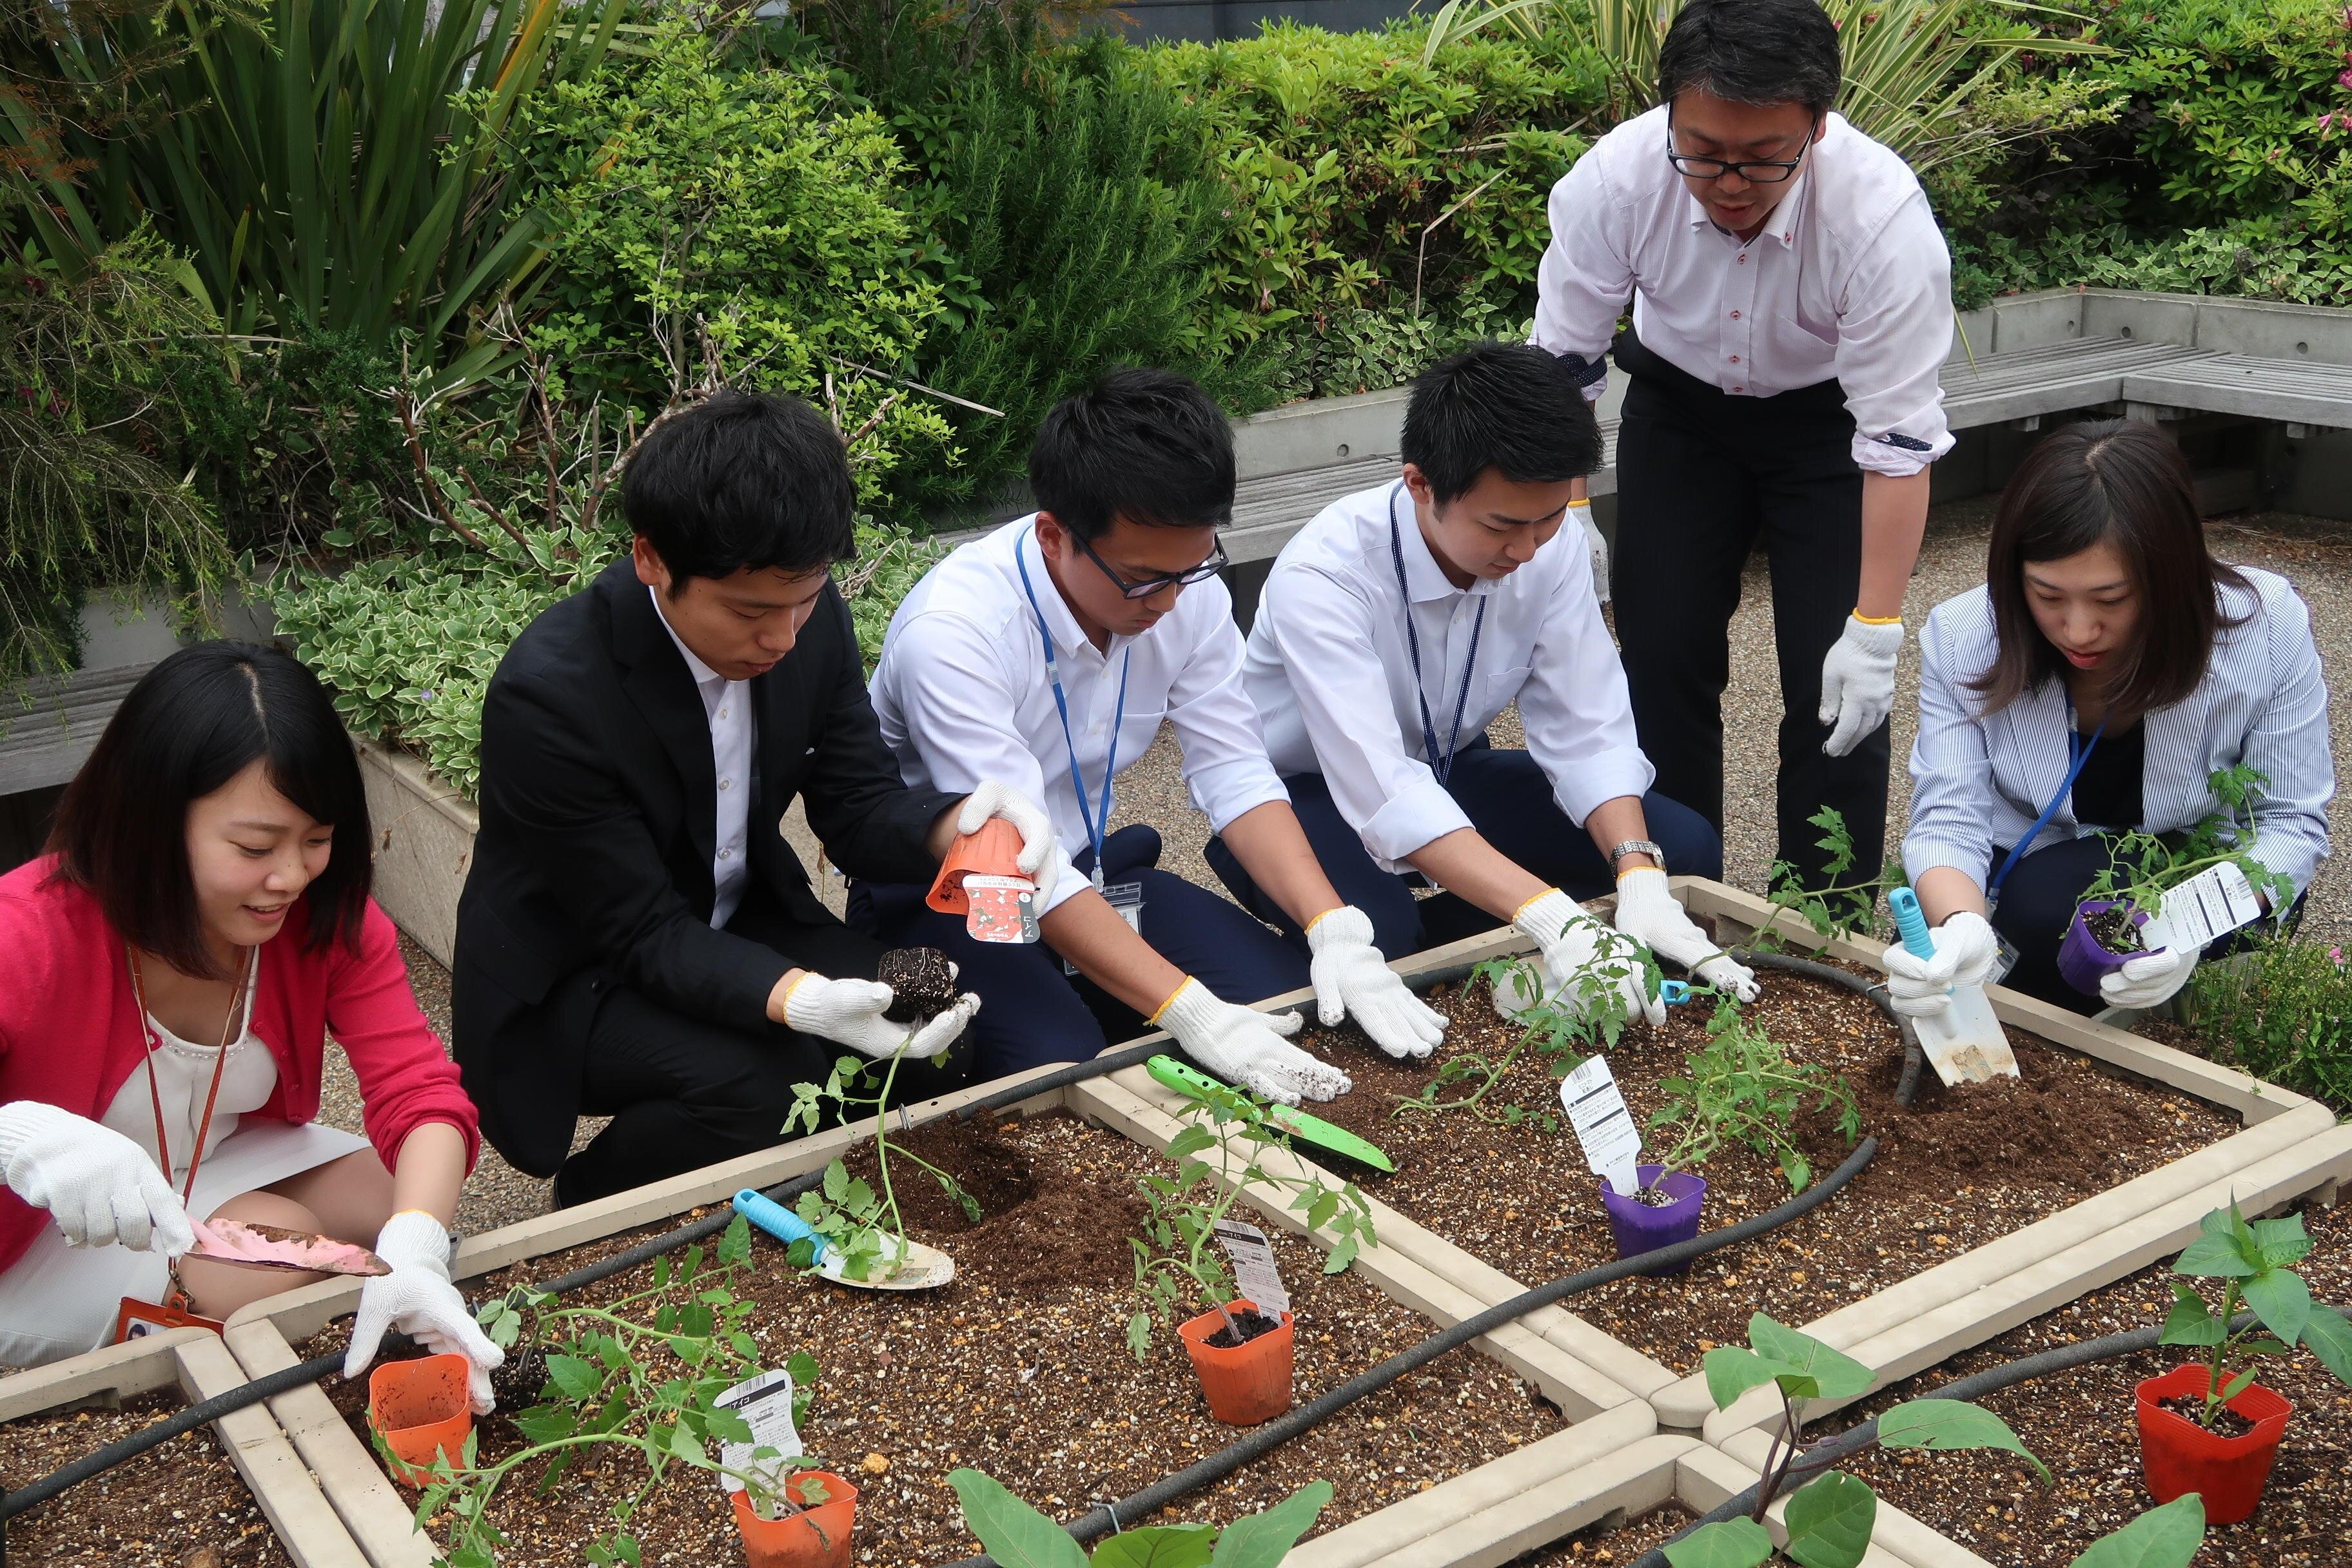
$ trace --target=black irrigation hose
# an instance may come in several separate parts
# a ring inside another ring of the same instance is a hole
[[[1069,1535],[1082,1542],[1141,1521],[1185,1495],[1214,1483],[1417,1368],[1536,1310],[1638,1272],[1674,1267],[1778,1228],[1808,1214],[1853,1180],[1870,1163],[1877,1150],[1877,1139],[1867,1136],[1830,1176],[1772,1209],[1692,1239],[1553,1280],[1460,1321],[1285,1415],[1256,1427],[1229,1447],[1113,1503],[1097,1508],[1064,1526]],[[1909,1024],[1893,1013],[1884,987],[1831,966],[1775,952],[1743,952],[1737,955],[1752,965],[1800,973],[1866,995],[1900,1026],[1906,1056],[1897,1101],[1907,1106],[1917,1082],[1921,1048]],[[983,1553],[950,1564],[948,1568],[998,1568],[993,1558]],[[1462,978],[1475,966],[1465,964],[1422,978],[1433,983]]]

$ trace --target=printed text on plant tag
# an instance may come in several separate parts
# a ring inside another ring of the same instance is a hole
[[[728,1441],[721,1444],[720,1463],[730,1471],[764,1474],[777,1479],[792,1468],[786,1461],[804,1452],[792,1416],[793,1384],[789,1371],[778,1368],[736,1384],[718,1398],[717,1405],[740,1415],[751,1428],[754,1439],[749,1443]],[[721,1478],[725,1490],[744,1490],[743,1483],[731,1474]],[[773,1457],[753,1458],[760,1449],[773,1449]]]
[[[1290,1302],[1265,1234],[1259,1227],[1223,1218],[1215,1223],[1215,1235],[1233,1264],[1236,1284],[1240,1293],[1269,1316],[1288,1310]]]
[[[1592,1172],[1604,1177],[1620,1195],[1631,1195],[1634,1189],[1641,1138],[1605,1058],[1594,1055],[1571,1071],[1560,1085],[1560,1099]]]

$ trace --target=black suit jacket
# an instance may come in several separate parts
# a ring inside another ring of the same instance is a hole
[[[490,1142],[518,1168],[544,1177],[566,1158],[576,1119],[587,1030],[602,989],[625,984],[684,1015],[756,1033],[767,1029],[766,1000],[793,955],[711,927],[717,795],[708,721],[691,675],[625,555],[581,593],[541,614],[503,657],[482,706],[480,829],[458,910],[453,994],[454,1053]],[[887,882],[927,882],[937,869],[924,839],[953,796],[905,787],[870,705],[850,614],[838,590],[828,583],[790,655],[748,685],[756,715],[755,793],[750,818],[747,904],[765,896],[794,923],[831,921],[781,831],[782,814],[798,794],[815,835],[845,873]]]

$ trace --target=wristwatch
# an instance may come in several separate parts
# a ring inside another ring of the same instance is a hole
[[[1610,852],[1609,858],[1612,875],[1622,858],[1630,854],[1639,853],[1648,856],[1661,870],[1664,869],[1664,858],[1661,847],[1651,840],[1628,840],[1616,845]]]

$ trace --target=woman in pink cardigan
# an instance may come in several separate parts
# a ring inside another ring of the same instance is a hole
[[[215,1319],[316,1276],[181,1257],[195,1244],[191,1222],[236,1217],[373,1246],[393,1271],[364,1285],[345,1374],[365,1368],[388,1326],[473,1362],[476,1407],[489,1409],[488,1373],[500,1360],[450,1283],[448,1221],[478,1150],[477,1114],[411,994],[391,922],[369,898],[371,828],[355,754],[317,679],[294,658],[252,645],[216,641],[174,652],[135,685],[61,801],[48,854],[0,878],[0,1364],[29,1365],[88,1351],[110,1338],[123,1301],[162,1304],[178,1292],[195,1313]],[[331,1031],[356,1071],[366,1139],[318,1124],[325,1037]]]

